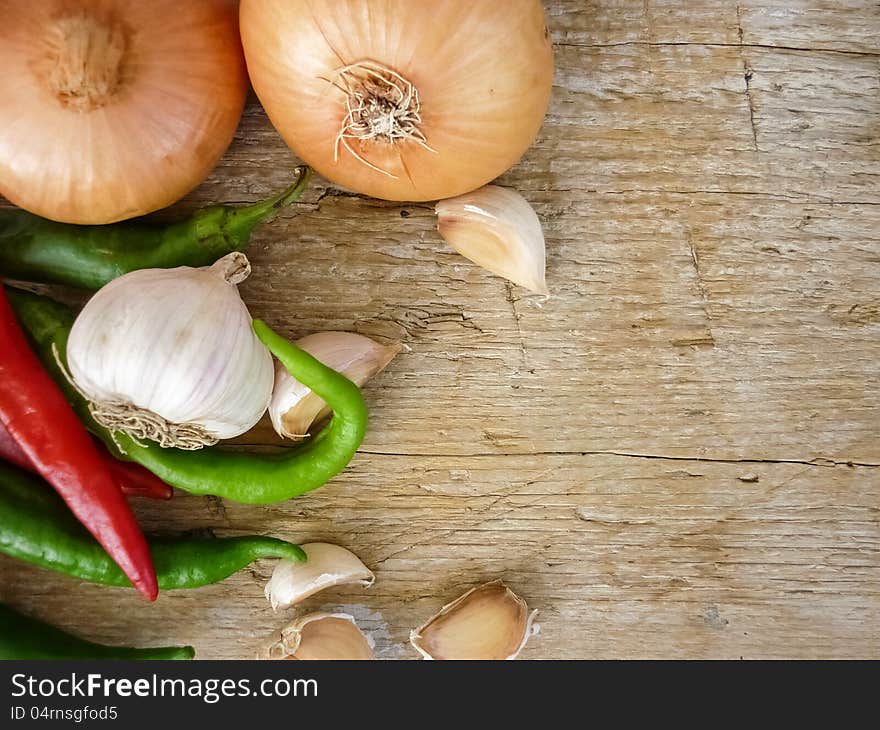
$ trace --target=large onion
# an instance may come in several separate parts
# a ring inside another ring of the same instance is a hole
[[[204,179],[230,143],[242,111],[247,87],[233,0],[0,0],[0,193],[19,206],[51,219],[76,223],[106,223],[139,215],[167,206],[182,197]]]
[[[552,85],[552,46],[540,0],[242,0],[241,33],[251,81],[272,122],[295,153],[329,179],[352,190],[384,199],[422,201],[458,196],[488,183],[516,162],[535,138],[546,112]]]

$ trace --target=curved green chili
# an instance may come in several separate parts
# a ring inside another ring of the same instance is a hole
[[[38,478],[0,462],[0,551],[16,558],[84,580],[105,585],[125,587],[132,584],[100,545],[76,519],[59,498]],[[307,559],[304,551],[297,545],[275,538],[260,536],[247,536],[220,538],[187,535],[173,538],[151,538],[148,542],[160,588],[164,590],[194,588],[219,582],[260,558]]]
[[[262,322],[256,321],[253,328],[266,346],[294,376],[328,403],[334,414],[329,424],[315,437],[301,446],[278,453],[257,455],[215,447],[192,451],[161,448],[154,444],[142,444],[117,431],[112,434],[92,420],[86,401],[67,380],[55,356],[64,361],[67,339],[74,317],[65,306],[49,298],[20,290],[7,289],[7,294],[23,328],[30,335],[38,357],[61,388],[81,419],[116,455],[143,465],[168,484],[194,494],[213,495],[244,503],[273,503],[286,500],[320,487],[345,468],[362,442],[367,427],[367,410],[359,389],[348,379],[274,333]]]
[[[186,660],[195,657],[195,650],[190,646],[176,646],[149,648],[120,647],[97,644],[72,635],[60,629],[33,618],[27,617],[7,606],[0,604],[0,660],[83,660],[87,659],[104,660]]]
[[[21,210],[0,210],[0,276],[27,281],[61,284],[96,290],[119,276],[137,269],[208,266],[226,254],[246,249],[252,230],[277,210],[297,200],[307,186],[310,170],[301,167],[296,182],[281,194],[265,201],[240,207],[212,206],[198,211],[186,220],[167,225],[161,225],[137,221],[106,225],[80,226],[50,221]]]

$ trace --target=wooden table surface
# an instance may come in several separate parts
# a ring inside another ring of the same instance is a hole
[[[481,581],[501,576],[539,612],[540,631],[523,653],[526,658],[688,657],[880,657],[880,6],[873,0],[743,0],[549,0],[545,2],[556,47],[556,86],[550,115],[534,148],[501,181],[520,190],[535,206],[547,226],[549,300],[492,277],[449,250],[436,233],[431,206],[382,203],[339,190],[318,179],[303,201],[258,232],[250,252],[255,272],[242,291],[253,312],[290,336],[337,328],[406,344],[405,352],[365,390],[373,415],[367,441],[347,472],[313,495],[275,506],[244,506],[180,494],[169,504],[138,504],[147,526],[164,529],[213,528],[218,534],[265,533],[302,541],[332,541],[352,548],[377,574],[375,587],[329,589],[301,608],[350,611],[373,637],[381,658],[415,658],[407,634],[444,603]],[[162,595],[156,605],[143,604],[132,592],[91,586],[3,558],[1,599],[98,641],[194,644],[202,658],[251,657],[264,638],[291,620],[293,611],[273,613],[262,592],[273,565],[268,560],[214,587]],[[285,186],[296,162],[252,98],[234,144],[210,179],[174,210],[188,211],[208,201],[252,201]],[[254,444],[275,443],[265,423],[247,438]]]

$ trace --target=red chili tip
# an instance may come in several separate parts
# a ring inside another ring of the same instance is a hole
[[[138,497],[158,501],[167,501],[173,498],[173,488],[167,486],[161,490],[137,486],[123,482],[119,485],[125,495],[131,497]]]
[[[165,483],[151,472],[136,463],[120,461],[111,455],[102,444],[99,444],[99,450],[117,481],[126,495],[140,496],[152,499],[165,500],[171,499],[173,495],[173,488]]]

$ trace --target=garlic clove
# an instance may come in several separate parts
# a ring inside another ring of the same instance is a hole
[[[266,596],[275,610],[292,606],[312,595],[332,586],[350,584],[359,584],[365,587],[371,586],[375,580],[375,576],[356,555],[342,547],[326,543],[309,543],[301,546],[307,556],[307,563],[283,559],[278,563],[265,589]]]
[[[342,613],[313,613],[300,618],[282,630],[281,639],[273,643],[261,653],[261,658],[299,660],[374,660],[372,641],[362,633],[351,615]]]
[[[494,660],[515,659],[533,634],[532,624],[537,611],[529,613],[527,603],[515,594],[499,579],[471,590],[441,609],[439,613],[411,633],[410,642],[426,659],[443,660]]]
[[[438,219],[438,229],[442,237],[462,255],[491,272],[539,294],[549,295],[545,277],[545,240],[540,221],[532,206],[517,192],[511,189],[488,185],[473,192],[439,202],[435,209]]]
[[[296,342],[298,346],[326,365],[341,373],[360,386],[385,368],[402,349],[400,345],[385,346],[359,334],[343,332],[321,332],[304,337]],[[302,439],[307,437],[311,425],[329,415],[330,410],[325,401],[291,375],[279,362],[276,366],[274,390],[268,411],[275,431],[284,438]]]

